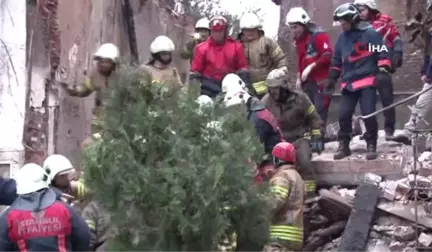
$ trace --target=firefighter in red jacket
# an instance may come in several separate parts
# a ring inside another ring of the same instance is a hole
[[[191,67],[190,80],[193,82],[199,82],[201,85],[201,94],[211,97],[216,97],[221,91],[221,83],[223,78],[230,73],[235,73],[241,77],[249,86],[250,84],[250,77],[248,71],[248,66],[243,47],[241,43],[228,36],[228,24],[226,19],[220,16],[213,18],[210,22],[210,27],[211,31],[210,38],[206,41],[201,43],[196,47]]]
[[[329,105],[331,96],[323,95],[324,82],[327,81],[333,49],[328,34],[324,32],[312,22],[309,16],[303,8],[299,7],[293,7],[288,13],[286,19],[286,24],[290,27],[296,46],[298,68],[297,75],[297,81],[296,85],[298,89],[302,89],[308,96],[315,106],[324,123],[326,122]]]
[[[392,21],[391,17],[380,12],[377,7],[375,0],[355,0],[354,3],[360,10],[360,15],[363,20],[370,22],[374,29],[380,33],[383,37],[386,47],[389,51],[389,55],[392,61],[392,65],[393,67],[390,72],[380,72],[376,77],[378,80],[379,85],[377,87],[383,108],[393,104],[394,99],[393,94],[393,86],[391,73],[395,72],[395,69],[402,66],[403,56],[403,43],[399,31]],[[384,113],[385,121],[384,127],[386,135],[386,140],[391,140],[395,130],[396,117],[395,108],[386,110]]]

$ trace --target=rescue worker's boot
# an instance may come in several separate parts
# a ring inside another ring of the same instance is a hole
[[[399,135],[392,136],[389,140],[404,144],[405,145],[411,145],[411,141],[410,137],[407,136],[407,134],[397,134]]]
[[[375,160],[378,156],[377,151],[377,147],[376,143],[367,143],[367,148],[366,159],[369,160]]]
[[[351,155],[351,151],[349,146],[350,142],[346,140],[343,140],[339,141],[339,146],[336,152],[333,157],[335,159],[333,160],[338,160],[342,159]]]
[[[385,130],[385,140],[388,141],[392,141],[394,133],[394,130]]]

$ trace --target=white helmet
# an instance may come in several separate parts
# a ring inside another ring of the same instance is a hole
[[[311,21],[311,19],[305,10],[301,7],[294,7],[290,9],[286,17],[286,21],[285,24],[288,25],[292,23],[297,23],[306,24]]]
[[[50,183],[49,177],[41,166],[33,163],[30,163],[23,166],[17,173],[15,178],[17,185],[17,194],[22,195],[32,193],[40,190],[49,187],[49,181]]]
[[[244,29],[262,29],[261,21],[260,20],[257,15],[256,15],[253,13],[245,13],[241,18],[239,23],[241,24],[239,25],[241,30]]]
[[[201,107],[209,107],[213,106],[214,102],[213,101],[209,96],[205,95],[200,95],[197,99],[196,101],[199,105]]]
[[[232,83],[236,83],[240,85],[242,89],[246,89],[246,85],[242,79],[237,75],[232,73],[228,74],[227,74],[222,81],[222,93],[227,93],[229,88],[234,84]]]
[[[205,18],[202,18],[198,20],[195,26],[195,29],[210,29],[209,23],[210,23],[209,19]]]
[[[225,106],[229,107],[232,106],[245,103],[249,100],[250,96],[245,89],[245,85],[241,78],[235,74],[231,74],[234,76],[228,76],[228,75],[223,79],[222,83],[223,89],[225,89],[226,90],[224,100]]]
[[[68,174],[72,172],[73,172],[74,169],[72,164],[69,159],[62,155],[56,154],[48,156],[44,162],[43,167],[43,168],[50,177],[50,180],[53,180],[57,174],[58,175]]]
[[[375,1],[376,0],[355,0],[354,3],[355,5],[360,6],[366,6],[371,9],[376,10],[377,10],[377,5]]]
[[[119,50],[117,46],[111,43],[107,43],[102,45],[101,45],[93,56],[95,59],[100,58],[105,59],[109,59],[116,63],[117,63],[119,55]]]
[[[165,36],[157,36],[153,41],[150,46],[150,52],[153,54],[161,52],[172,52],[175,50],[175,46],[173,42],[169,37]]]

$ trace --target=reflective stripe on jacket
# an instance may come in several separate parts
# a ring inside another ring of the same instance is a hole
[[[272,203],[272,208],[273,216],[270,231],[270,236],[271,242],[276,242],[291,250],[301,250],[303,243],[303,215],[305,187],[304,183],[300,175],[292,165],[285,165],[278,167],[276,172],[270,180],[271,191],[274,197]]]

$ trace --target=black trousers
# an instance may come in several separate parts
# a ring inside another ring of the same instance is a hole
[[[314,194],[316,190],[316,177],[315,164],[312,160],[312,152],[311,143],[309,139],[303,138],[299,138],[297,139],[285,139],[289,142],[293,143],[295,147],[296,151],[296,157],[297,163],[299,168],[298,171],[303,179],[304,180],[306,193],[307,195]]]
[[[377,95],[377,91],[375,87],[369,87],[361,89],[354,91],[349,91],[345,89],[342,92],[339,110],[339,123],[340,129],[338,135],[339,141],[350,141],[352,136],[352,117],[355,111],[357,103],[360,103],[360,108],[362,115],[367,115],[371,113],[375,112],[376,106]],[[376,117],[372,117],[365,120],[366,132],[364,135],[364,138],[368,144],[376,144],[377,140],[378,128]]]
[[[377,87],[380,99],[383,107],[386,107],[394,103],[393,85],[392,78],[391,74],[384,72],[380,72],[376,78]],[[384,128],[386,132],[393,134],[395,129],[396,115],[395,108],[393,108],[383,112],[384,114]]]
[[[319,89],[318,84],[314,81],[309,81],[305,83],[304,83],[302,87],[304,93],[306,93],[309,98],[314,105],[317,112],[320,116],[324,123],[325,124],[327,120],[328,113],[328,109],[325,105],[324,102],[324,98],[322,94]]]

